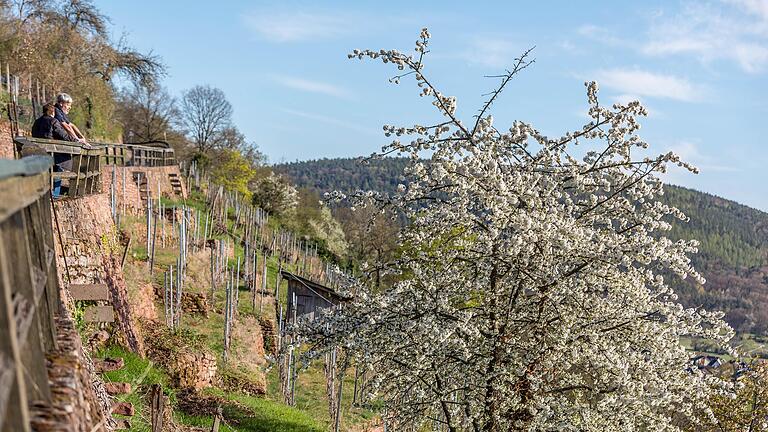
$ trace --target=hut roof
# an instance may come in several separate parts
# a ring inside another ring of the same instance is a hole
[[[290,280],[294,280],[299,282],[311,290],[315,291],[318,295],[332,297],[341,301],[347,301],[352,299],[352,297],[343,295],[330,288],[285,270],[280,270],[281,277]]]

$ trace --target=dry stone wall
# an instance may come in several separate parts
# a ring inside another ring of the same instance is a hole
[[[10,124],[6,121],[0,121],[0,159],[13,159],[14,157],[13,143]]]
[[[112,430],[109,412],[111,402],[104,389],[103,384],[96,374],[89,359],[83,350],[80,338],[72,322],[68,317],[63,316],[56,319],[57,335],[57,348],[47,355],[49,381],[51,385],[52,403],[48,407],[39,402],[33,407],[32,429],[36,431],[76,432],[105,431]]]
[[[127,213],[135,215],[143,214],[145,210],[144,198],[138,184],[134,179],[140,174],[142,178],[146,179],[153,200],[157,197],[158,185],[162,196],[171,199],[187,198],[186,185],[181,181],[181,193],[177,196],[171,183],[171,176],[175,176],[181,180],[181,174],[178,165],[160,167],[138,167],[102,166],[102,192],[108,193],[111,187],[113,175],[115,184],[115,192],[118,211],[122,212],[123,204]]]
[[[217,365],[215,356],[211,353],[206,351],[201,352],[181,351],[170,361],[170,373],[175,382],[177,388],[192,388],[196,390],[200,390],[212,386],[214,378],[216,377]]]
[[[129,348],[138,354],[143,355],[143,345],[140,335],[135,329],[122,271],[119,266],[119,258],[123,251],[118,240],[118,233],[111,217],[111,209],[108,194],[103,193],[72,199],[57,200],[55,204],[58,229],[54,218],[54,226],[58,267],[62,286],[68,286],[69,278],[73,284],[107,284],[112,298],[112,305],[115,309],[116,323],[126,341]],[[60,233],[63,246],[59,243],[58,233]],[[66,292],[61,298],[69,298]]]
[[[59,223],[61,238],[64,244],[64,256],[60,244],[55,219],[53,228],[57,245],[57,265],[63,274],[66,282],[67,271],[72,283],[77,284],[103,283],[105,276],[102,260],[102,253],[107,253],[117,246],[117,231],[112,220],[108,194],[96,194],[75,199],[64,199],[55,202],[55,208]]]

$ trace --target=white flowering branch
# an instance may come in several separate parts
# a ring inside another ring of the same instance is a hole
[[[456,98],[444,96],[423,74],[430,34],[424,29],[416,45],[417,57],[390,50],[354,50],[349,57],[378,59],[395,65],[399,72],[391,82],[413,75],[422,97],[427,95],[446,120],[432,126],[384,127],[384,134],[397,137],[377,155],[406,154],[412,158],[404,173],[406,180],[393,195],[359,191],[350,198],[356,206],[391,207],[404,213],[410,222],[400,235],[402,254],[395,262],[375,262],[372,266],[397,276],[398,283],[380,294],[364,285],[357,290],[355,302],[295,326],[297,341],[310,345],[304,356],[314,359],[336,346],[345,349],[359,364],[376,372],[370,387],[385,405],[386,420],[397,430],[418,431],[430,422],[452,431],[562,430],[569,431],[640,430],[676,430],[683,422],[706,418],[708,396],[728,390],[725,382],[692,369],[680,337],[706,337],[726,351],[732,332],[719,313],[681,306],[665,278],[672,276],[705,280],[691,265],[689,254],[698,252],[695,240],[672,241],[664,235],[673,222],[688,220],[682,212],[657,200],[664,188],[658,176],[670,163],[697,172],[672,152],[647,158],[648,145],[637,133],[646,110],[637,102],[606,107],[599,104],[597,83],[586,83],[590,122],[557,138],[546,137],[529,124],[517,120],[506,132],[496,128],[488,111],[514,76],[529,65],[529,51],[520,56],[479,110],[470,129],[456,117]],[[400,143],[400,137],[411,137],[409,144]],[[347,198],[336,192],[330,198]]]

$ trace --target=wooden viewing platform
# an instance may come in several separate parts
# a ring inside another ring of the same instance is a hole
[[[52,188],[56,196],[78,197],[101,192],[101,166],[122,166],[159,167],[176,165],[175,151],[165,142],[158,142],[135,144],[123,144],[92,142],[88,144],[74,142],[18,136],[14,140],[16,155],[29,155],[44,152],[53,157],[55,162],[52,168],[50,179]],[[59,166],[63,161],[72,166],[64,169]]]
[[[65,195],[70,197],[83,196],[100,192],[101,188],[100,176],[102,158],[104,151],[102,147],[95,145],[64,141],[22,137],[16,137],[14,141],[18,154],[25,155],[34,154],[35,148],[40,148],[54,158],[54,162],[71,161],[71,168],[67,170],[60,169],[54,164],[51,176],[51,187],[54,188],[54,184],[67,188]]]

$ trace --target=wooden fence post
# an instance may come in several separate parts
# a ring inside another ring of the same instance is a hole
[[[160,384],[153,384],[151,391],[151,432],[163,432],[164,406],[164,399],[162,390]]]
[[[211,432],[218,432],[219,430],[220,425],[222,417],[222,409],[220,405],[217,409],[217,413],[215,414]]]

